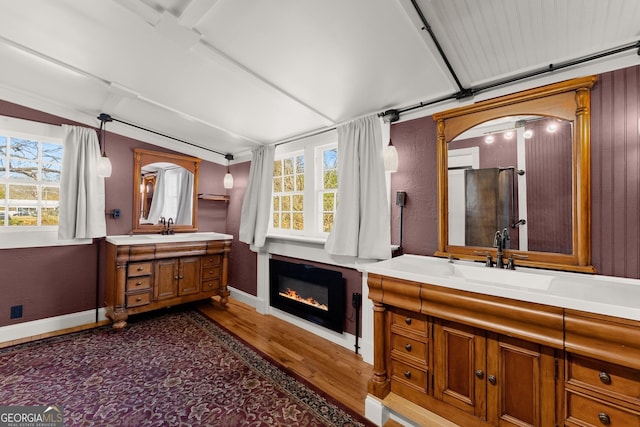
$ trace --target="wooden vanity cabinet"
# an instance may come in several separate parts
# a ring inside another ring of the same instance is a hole
[[[183,257],[181,258],[175,258],[163,259],[155,261],[155,276],[154,295],[156,300],[160,300],[185,295],[193,294],[200,291],[201,273],[201,257]]]
[[[390,391],[462,426],[555,426],[562,417],[563,316],[562,309],[466,292],[376,275],[369,273],[370,298],[374,301],[374,348],[374,374],[369,384],[369,392],[382,399]],[[412,330],[402,324],[404,319],[418,319],[420,327]],[[403,350],[408,343],[412,351],[411,355]],[[420,353],[413,353],[413,348],[420,348]],[[379,353],[378,347],[387,349]],[[378,330],[378,324],[386,330]],[[388,381],[390,388],[383,387]]]
[[[138,245],[116,245],[106,242],[106,314],[113,322],[113,327],[117,329],[125,327],[129,315],[218,296],[223,306],[227,303],[229,292],[227,288],[227,265],[231,244],[231,240],[213,240],[215,241],[179,242]]]
[[[388,365],[390,369],[391,391],[404,396],[411,396],[413,401],[421,402],[424,396],[430,392],[430,360],[429,341],[431,326],[427,316],[400,309],[394,309],[389,312],[390,328],[390,348]]]
[[[565,425],[570,427],[599,426],[640,426],[640,322],[620,319],[570,310],[565,313],[566,379],[565,387],[566,409]]]
[[[492,425],[507,426],[552,426],[556,418],[556,365],[558,358],[553,348],[476,328],[466,325],[441,319],[434,319],[434,397],[439,400]]]

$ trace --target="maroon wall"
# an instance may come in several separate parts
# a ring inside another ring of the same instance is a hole
[[[593,261],[599,273],[621,277],[640,278],[640,138],[639,134],[640,102],[640,66],[637,66],[600,75],[597,83],[592,92],[591,148],[592,182],[592,253]]]
[[[226,228],[228,233],[233,235],[232,251],[230,256],[229,265],[229,285],[235,288],[254,296],[257,296],[257,254],[250,250],[249,245],[239,242],[240,215],[243,198],[245,193],[249,174],[250,162],[245,162],[231,166],[231,172],[234,177],[234,188],[229,192],[230,196],[228,211]]]
[[[391,128],[391,139],[398,152],[399,162],[399,167],[397,172],[391,175],[391,185],[392,203],[391,210],[392,244],[399,244],[400,208],[395,205],[395,195],[397,191],[407,191],[406,204],[403,214],[403,240],[402,244],[404,253],[423,255],[432,255],[437,249],[437,181],[436,158],[436,125],[431,117],[424,117],[415,120],[394,124]]]

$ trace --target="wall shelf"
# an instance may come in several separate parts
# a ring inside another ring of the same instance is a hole
[[[209,194],[207,193],[201,193],[199,194],[198,195],[198,199],[216,201],[224,201],[228,202],[230,200],[230,196],[228,195]]]

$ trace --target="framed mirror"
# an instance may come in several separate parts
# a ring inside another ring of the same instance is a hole
[[[141,149],[134,149],[134,174],[133,191],[134,197],[133,233],[159,233],[163,228],[161,217],[167,222],[171,219],[171,228],[178,232],[188,232],[197,231],[197,194],[199,165],[201,160],[197,158],[174,154],[157,152]]]
[[[433,116],[437,123],[438,189],[438,250],[436,256],[483,260],[490,254],[495,262],[497,254],[495,240],[497,231],[504,237],[504,259],[513,256],[517,265],[583,272],[596,272],[591,263],[590,210],[590,91],[597,77],[591,76],[550,85],[439,113]]]

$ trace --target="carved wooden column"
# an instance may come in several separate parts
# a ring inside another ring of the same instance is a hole
[[[373,374],[368,383],[368,392],[382,399],[390,392],[390,383],[387,374],[386,360],[385,325],[386,309],[383,303],[374,301],[374,357]]]
[[[219,289],[220,302],[223,308],[227,308],[228,301],[230,294],[230,292],[227,287],[228,275],[228,260],[229,254],[231,250],[231,242],[226,242],[224,247],[222,263],[221,282],[220,291]]]
[[[578,265],[585,266],[591,264],[591,249],[590,232],[589,228],[591,225],[591,201],[590,154],[590,92],[593,83],[576,90],[575,95],[576,104],[575,143],[576,162],[575,169],[577,181],[584,184],[575,189],[576,193],[576,209],[580,211],[577,217],[576,232],[581,238],[575,251],[578,259]]]
[[[390,383],[387,372],[386,359],[386,338],[387,334],[386,327],[386,307],[382,302],[383,298],[382,285],[382,277],[375,274],[369,274],[367,278],[367,282],[369,289],[369,297],[373,303],[374,348],[374,359],[373,374],[368,383],[368,392],[373,395],[382,399],[390,392]]]

